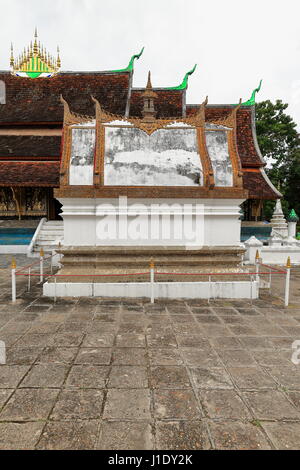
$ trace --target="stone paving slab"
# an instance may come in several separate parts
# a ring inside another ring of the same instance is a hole
[[[252,302],[241,300],[215,300],[157,301],[152,306],[147,299],[56,299],[42,298],[41,287],[35,285],[28,294],[26,279],[18,278],[18,298],[15,305],[10,302],[9,270],[0,269],[2,289],[0,293],[0,340],[5,341],[7,362],[0,366],[0,449],[162,449],[166,450],[201,449],[300,449],[300,366],[291,362],[293,341],[300,338],[300,307],[299,288],[300,268],[292,271],[291,306],[285,310],[282,300],[282,287],[277,279],[273,291],[277,296],[261,290],[261,298]],[[27,262],[26,258],[18,257],[18,264]]]

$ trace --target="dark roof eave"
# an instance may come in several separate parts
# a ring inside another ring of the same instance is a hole
[[[238,104],[215,104],[211,103],[206,105],[206,108],[227,108],[231,109],[235,108]],[[186,107],[189,108],[199,108],[200,106],[200,104],[187,104]],[[248,109],[249,109],[255,106],[254,105],[250,106],[251,105],[241,105],[241,108]]]
[[[49,78],[46,77],[45,79],[52,79],[60,75],[87,75],[91,74],[104,75],[115,75],[130,74],[133,72],[124,70],[125,71],[96,71],[90,70],[92,71],[60,71],[56,74]],[[15,76],[11,71],[7,70],[0,70],[0,74],[6,74],[8,75]],[[18,77],[16,76],[16,78],[20,78]],[[38,79],[41,80],[41,78]],[[20,77],[23,78],[25,77]]]

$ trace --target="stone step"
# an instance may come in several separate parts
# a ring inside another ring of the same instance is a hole
[[[55,227],[51,227],[49,228],[42,228],[39,233],[48,233],[53,234],[57,233],[60,234],[64,233],[64,229],[62,228]]]
[[[61,240],[57,240],[48,239],[44,240],[39,240],[36,244],[36,246],[48,246],[53,246],[58,248],[60,241]]]
[[[42,247],[44,251],[45,252],[49,252],[51,253],[54,249],[55,251],[55,246],[51,245],[45,245],[41,246],[39,245],[35,245],[34,249],[33,250],[34,253],[39,253]]]
[[[63,226],[63,221],[58,221],[54,220],[56,221],[47,221],[42,225],[47,226]]]
[[[44,231],[39,233],[38,239],[54,239],[55,237],[62,238],[63,233],[60,232],[50,233],[48,231]]]
[[[149,266],[150,258],[148,257],[144,258],[140,257],[132,258],[128,257],[120,258],[115,258],[113,257],[107,258],[99,256],[97,258],[93,258],[76,256],[66,256],[65,255],[63,265],[86,264],[86,265],[93,264],[107,266],[120,266],[124,267],[129,266]],[[206,256],[202,257],[187,257],[183,259],[182,257],[170,257],[172,258],[164,257],[157,257],[153,258],[155,265],[165,265],[176,266],[184,264],[193,265],[205,264],[207,265],[233,263],[237,263],[237,257],[235,256],[220,257],[216,256]]]

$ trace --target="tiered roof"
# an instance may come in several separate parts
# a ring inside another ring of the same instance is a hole
[[[95,98],[107,112],[128,117],[142,117],[144,88],[132,88],[132,82],[134,61],[140,57],[143,51],[132,56],[127,67],[113,71],[77,72],[59,72],[60,58],[48,60],[44,48],[38,44],[36,33],[33,45],[25,51],[20,59],[11,58],[12,71],[0,71],[0,80],[5,83],[6,93],[6,105],[0,105],[0,185],[14,185],[59,186],[59,164],[61,149],[61,130],[63,126],[63,106],[60,100],[61,95],[68,102],[71,112],[87,115],[94,115],[94,105],[91,96]],[[260,87],[257,87],[248,101],[244,102],[237,112],[237,120],[236,139],[239,156],[242,164],[244,187],[248,189],[250,198],[277,199],[280,195],[269,181],[263,170],[265,163],[257,145],[255,125],[255,96]],[[191,116],[197,112],[199,105],[186,104],[187,79],[195,68],[186,74],[181,86],[153,89],[157,96],[156,103],[157,118],[180,117]],[[225,119],[232,111],[235,105],[216,105],[208,104],[205,108],[205,121]],[[57,129],[56,133],[49,135],[49,130]],[[14,129],[13,135],[6,130]],[[41,71],[47,66],[47,72]],[[40,74],[35,77],[29,74]],[[44,130],[46,135],[40,135]],[[48,76],[43,75],[49,72]]]

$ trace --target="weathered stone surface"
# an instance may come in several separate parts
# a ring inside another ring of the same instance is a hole
[[[298,391],[291,391],[287,393],[286,393],[289,398],[297,409],[300,411],[300,392]]]
[[[61,347],[75,347],[80,345],[81,344],[84,337],[84,334],[79,332],[70,332],[66,333],[57,333],[54,337],[51,343],[52,346]]]
[[[249,352],[245,351],[242,349],[237,349],[231,350],[227,349],[222,352],[221,358],[225,365],[230,366],[245,366],[256,365],[256,363],[254,359]]]
[[[154,449],[153,439],[150,424],[141,422],[134,422],[106,421],[102,423],[99,440],[96,448],[100,450],[150,450]]]
[[[204,350],[193,348],[182,348],[181,351],[182,356],[186,364],[190,366],[214,367],[222,366],[222,364],[218,356],[212,349]]]
[[[4,389],[7,388],[12,388],[17,386],[25,375],[29,369],[29,366],[21,365],[0,365],[0,388]]]
[[[299,419],[300,415],[299,411],[295,408],[283,394],[278,391],[274,390],[266,391],[244,392],[243,394],[253,411],[253,412],[258,419],[266,420],[270,420]]]
[[[110,333],[90,333],[86,335],[82,345],[84,347],[90,347],[94,348],[105,347],[112,347],[114,343],[115,337],[115,335]]]
[[[29,388],[32,387],[52,387],[56,388],[62,385],[69,369],[66,365],[49,363],[50,364],[44,364],[34,365],[29,372],[21,384],[21,387]]]
[[[51,422],[47,423],[46,427],[36,448],[42,450],[92,450],[95,446],[98,432],[99,422],[96,420],[92,420],[86,421],[82,420],[80,421],[75,421],[71,422],[67,421],[61,422]]]
[[[0,450],[33,450],[40,436],[44,426],[44,422],[27,422],[25,423],[0,423]]]
[[[209,368],[211,369],[196,367],[190,369],[196,387],[206,389],[224,389],[233,388],[233,385],[229,375],[224,368]]]
[[[238,309],[233,308],[223,307],[216,307],[214,306],[212,311],[218,315],[223,315],[221,316],[227,315],[231,316],[233,315],[237,315],[239,314],[237,310]]]
[[[173,348],[171,349],[149,349],[148,354],[149,352],[149,356],[150,364],[153,365],[160,365],[164,366],[173,365],[179,365],[183,364],[183,360],[180,356],[179,351]]]
[[[14,320],[7,322],[3,328],[1,328],[1,335],[8,333],[13,334],[23,334],[31,328],[31,326],[30,322],[18,321],[12,321]]]
[[[209,418],[238,419],[251,419],[251,414],[241,399],[234,390],[200,390],[199,393],[199,397],[204,410],[206,414]]]
[[[258,333],[257,332],[255,329],[250,327],[251,326],[243,325],[228,325],[229,331],[230,329],[231,334],[238,336],[253,336]]]
[[[191,310],[193,314],[198,315],[211,315],[215,314],[215,311],[212,309],[208,307],[200,307],[192,306]]]
[[[0,389],[0,409],[2,408],[5,403],[12,394],[14,390],[15,389]]]
[[[178,422],[158,422],[156,426],[156,431],[157,449],[162,450],[206,450],[211,448],[210,442],[205,424],[200,421],[196,422],[176,421]]]
[[[104,365],[109,365],[111,360],[111,348],[81,348],[79,351],[77,356],[74,362],[76,364],[83,364]]]
[[[189,388],[191,385],[187,373],[186,369],[182,366],[157,366],[151,368],[150,382],[150,386],[153,388]]]
[[[273,422],[275,423],[270,422],[268,423],[262,423],[263,427],[272,441],[276,449],[281,450],[299,450],[300,446],[300,423],[293,423],[279,422],[281,423]]]
[[[51,414],[50,419],[54,421],[92,419],[100,419],[102,411],[103,394],[103,390],[92,390],[86,389],[84,390],[63,390],[59,396],[55,406]]]
[[[13,395],[0,414],[0,421],[25,421],[46,420],[54,404],[54,402],[59,392],[59,389],[18,389]]]
[[[212,325],[206,324],[202,324],[201,328],[202,328],[205,335],[205,336],[210,337],[230,336],[232,336],[232,334],[227,327],[221,325],[217,325],[211,324]]]
[[[211,347],[210,343],[207,338],[203,338],[200,334],[198,335],[192,333],[190,334],[176,334],[176,336],[177,342],[180,347],[189,348],[195,348],[205,350],[211,349]]]
[[[43,351],[38,358],[37,363],[47,364],[50,363],[68,364],[72,363],[77,353],[77,348],[73,347],[63,347],[49,346],[45,348],[44,347]]]
[[[60,323],[54,322],[40,322],[38,323],[34,323],[29,330],[30,335],[31,334],[51,334],[56,333],[56,332],[60,327]]]
[[[156,302],[152,305],[141,300],[124,302],[120,299],[57,299],[56,304],[41,297],[41,287],[36,287],[13,307],[10,301],[10,271],[1,270],[0,317],[0,339],[6,342],[7,364],[0,367],[0,448],[98,449],[182,449],[203,448],[254,449],[258,448],[299,449],[300,368],[291,362],[293,336],[291,328],[300,326],[299,267],[292,271],[291,306],[284,310],[282,299],[262,292],[263,297],[253,303],[235,300],[201,300]],[[23,311],[32,304],[50,306],[49,311],[37,313]],[[19,277],[18,293],[27,288],[26,280]],[[273,280],[281,291],[279,277]],[[220,321],[209,320],[213,316]]]
[[[280,384],[284,387],[288,388],[290,390],[300,390],[300,370],[299,365],[297,368],[291,364],[292,365],[278,366],[268,366],[267,369],[271,376]]]
[[[10,365],[12,364],[19,365],[29,365],[34,363],[41,353],[43,349],[42,347],[33,346],[31,347],[18,347],[17,345],[8,349],[6,353],[6,363]]]
[[[270,366],[274,365],[278,366],[282,366],[289,365],[288,359],[281,356],[279,352],[272,350],[264,350],[260,351],[253,351],[252,354],[255,360],[261,365]],[[290,361],[290,356],[289,359]]]
[[[222,323],[219,317],[215,315],[198,315],[197,318],[198,323],[203,324],[220,324]]]
[[[148,386],[147,370],[145,367],[137,366],[117,366],[112,366],[107,384],[108,388],[119,388],[117,389],[126,388],[147,388]]]
[[[210,342],[213,347],[218,351],[221,351],[221,355],[223,351],[224,350],[229,349],[233,350],[234,349],[240,349],[241,347],[241,343],[238,338],[234,337],[228,337],[224,336],[226,337],[216,337],[210,338]]]
[[[116,338],[116,346],[119,347],[128,347],[129,345],[132,347],[146,348],[145,334],[118,334]]]
[[[272,448],[267,441],[260,427],[254,425],[250,423],[225,421],[223,422],[209,422],[209,426],[214,444],[214,448],[222,450],[268,450]]]
[[[228,370],[237,386],[242,389],[261,389],[276,388],[276,383],[272,378],[257,367],[253,366],[249,367],[229,367]]]
[[[52,334],[29,333],[26,333],[17,343],[18,347],[30,347],[37,346],[44,347],[52,344],[53,336]]]
[[[177,343],[175,335],[171,332],[167,331],[168,332],[164,331],[162,333],[158,333],[149,335],[146,336],[147,340],[148,347],[151,348],[175,348],[177,347]]]
[[[146,349],[136,348],[131,348],[129,347],[127,348],[117,348],[113,351],[113,355],[112,359],[113,361],[113,365],[146,365],[148,361],[147,360],[147,354]]]
[[[107,378],[109,371],[109,366],[79,365],[74,365],[71,369],[65,384],[66,388],[104,388],[106,384]]]
[[[200,408],[197,402],[193,391],[189,390],[158,390],[154,392],[154,406],[155,414],[158,419],[186,419],[190,420],[199,419],[202,415]]]
[[[243,337],[239,338],[240,343],[245,347],[250,350],[261,350],[274,349],[273,346],[270,341],[266,338],[255,336],[251,336],[247,337]]]
[[[138,389],[124,390],[112,389],[108,391],[104,411],[103,417],[107,419],[124,419],[141,420],[150,419],[150,394],[148,390]]]

